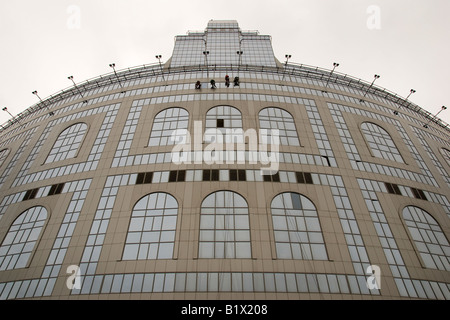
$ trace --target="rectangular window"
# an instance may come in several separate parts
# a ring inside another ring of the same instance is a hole
[[[402,194],[398,186],[398,185],[385,182],[387,183],[385,183],[386,189],[387,189],[389,193],[393,194],[402,195]]]
[[[178,174],[177,181],[180,182],[184,182],[185,180],[186,174],[186,170],[180,170],[179,172],[178,170]]]
[[[37,189],[33,189],[31,192],[29,200],[30,199],[34,199],[39,189],[40,188],[35,188]]]
[[[29,200],[30,198],[30,197],[32,190],[27,190],[22,200],[22,201]]]
[[[399,185],[393,184],[392,185],[394,189],[395,193],[395,194],[400,195],[402,195],[400,190],[398,186]]]
[[[176,182],[177,180],[177,171],[170,171],[169,178],[169,182]]]
[[[232,181],[247,181],[246,176],[246,170],[242,170],[230,169],[229,172],[229,180]]]
[[[58,184],[52,185],[48,193],[48,197],[49,196],[57,194],[61,194],[62,190],[64,186],[64,183],[60,183],[62,184]]]
[[[322,156],[322,159],[323,157],[326,161],[328,166],[331,167],[331,164],[328,156]]]
[[[145,175],[145,173],[138,173],[136,180],[136,184],[143,184],[144,179]]]
[[[411,188],[412,191],[415,197],[415,198],[423,200],[428,200],[425,195],[425,193],[421,190],[419,189]]]
[[[147,184],[152,182],[153,174],[153,172],[149,172],[145,173],[138,173],[136,180],[136,184]]]
[[[313,180],[312,179],[311,173],[304,173],[305,181],[308,184],[313,184]]]
[[[211,174],[210,170],[203,170],[203,176],[202,180],[205,181],[210,181]]]
[[[272,175],[272,181],[275,182],[280,182],[280,175],[278,171],[276,174]]]
[[[229,172],[229,177],[230,181],[238,181],[238,179],[237,170],[233,169],[230,169]]]
[[[238,173],[239,181],[246,181],[246,171],[244,170],[238,170]]]
[[[215,169],[216,170],[211,170],[211,181],[219,181],[219,170]]]
[[[267,182],[280,182],[280,176],[278,172],[276,174],[270,175],[263,175],[263,180]]]
[[[62,184],[58,184],[57,186],[54,194],[61,194],[62,191],[64,186],[64,183],[60,183]]]
[[[35,188],[37,189],[33,189],[26,191],[26,192],[22,200],[23,201],[27,200],[34,199],[39,189],[40,188]]]
[[[418,191],[420,196],[422,200],[424,200],[428,201],[428,200],[425,194],[422,190],[419,189]]]
[[[52,185],[49,192],[48,191],[48,196],[53,195],[54,195],[57,187],[57,185]]]
[[[386,189],[387,189],[389,193],[394,194],[395,194],[394,190],[391,184],[389,183],[385,183]]]
[[[224,128],[224,119],[217,119],[217,128]]]
[[[147,184],[152,182],[153,175],[153,172],[148,172],[145,174],[144,183]]]
[[[215,170],[203,170],[202,182],[203,181],[219,181],[220,175],[220,171],[217,169],[213,169]]]
[[[305,183],[305,180],[302,172],[296,172],[297,183]]]

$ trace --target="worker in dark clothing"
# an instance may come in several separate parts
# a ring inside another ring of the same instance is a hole
[[[213,78],[210,82],[211,86],[211,89],[215,89],[216,87],[215,81]]]
[[[225,84],[227,88],[228,88],[230,84],[230,80],[228,75],[226,75],[225,78]]]
[[[195,89],[201,89],[201,85],[200,81],[197,81],[195,85]]]
[[[239,77],[235,77],[234,80],[234,86],[239,86]]]

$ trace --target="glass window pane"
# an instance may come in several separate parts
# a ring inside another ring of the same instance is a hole
[[[30,256],[34,248],[37,239],[47,218],[47,210],[43,207],[37,206],[25,211],[16,218],[10,228],[0,248],[0,271],[4,270],[8,270],[26,267]]]
[[[279,138],[282,145],[286,145],[299,146],[300,144],[294,122],[293,117],[289,113],[284,110],[277,108],[270,107],[264,109],[259,112],[259,121],[262,134],[262,140],[268,143],[271,141],[272,134]],[[272,132],[272,128],[273,129],[277,130]]]
[[[172,145],[186,141],[189,116],[188,112],[184,109],[175,107],[173,108],[166,109],[158,113],[155,117],[151,131],[148,146],[155,146]]]
[[[46,163],[50,163],[67,159],[72,158],[75,156],[82,140],[87,130],[87,125],[84,123],[77,123],[67,128],[60,133],[51,150],[45,162]]]
[[[199,258],[251,258],[251,253],[250,236],[248,210],[246,201],[239,194],[229,191],[218,191],[204,198],[201,207],[199,249]],[[241,211],[245,208],[245,212]]]
[[[133,209],[122,260],[149,259],[171,259],[173,256],[173,250],[175,238],[175,233],[178,210],[178,205],[176,199],[170,195],[165,193],[154,193],[141,198],[135,205]]]
[[[272,201],[271,207],[272,219],[277,256],[280,259],[305,259],[328,260],[317,212],[313,203],[307,198],[300,194],[287,192],[278,195]],[[309,245],[314,243],[314,246]]]
[[[379,126],[373,123],[365,122],[361,125],[361,129],[371,149],[372,153],[375,157],[382,158],[388,160],[404,163],[400,153],[388,132]]]
[[[418,207],[408,206],[403,209],[403,218],[405,221],[412,238],[426,268],[429,268],[450,271],[449,255],[450,249],[449,243],[443,231],[437,221],[427,212]],[[401,261],[400,253],[394,252],[396,261]]]

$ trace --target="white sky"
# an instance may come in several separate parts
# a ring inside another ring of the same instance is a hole
[[[271,35],[275,56],[284,63],[286,54],[292,54],[290,61],[330,69],[334,61],[340,64],[336,71],[372,82],[375,73],[382,76],[374,83],[406,98],[411,88],[417,91],[409,99],[435,115],[444,104],[449,108],[438,116],[450,124],[449,85],[450,79],[450,0],[248,0],[175,0],[146,1],[142,0],[18,0],[12,1],[0,0],[0,108],[6,107],[14,116],[40,101],[32,93],[35,89],[43,99],[73,85],[67,78],[72,74],[76,83],[111,72],[110,63],[115,62],[117,70],[157,62],[155,55],[161,53],[163,63],[171,56],[174,44],[174,36],[184,34],[189,30],[204,30],[210,19],[220,20],[227,19],[237,20],[242,30],[259,30],[261,34]],[[0,123],[5,122],[11,117],[0,109]]]

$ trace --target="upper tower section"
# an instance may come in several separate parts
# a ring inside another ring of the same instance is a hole
[[[241,31],[236,20],[210,20],[205,32],[190,32],[186,35],[176,37],[174,49],[170,66],[175,67],[195,65],[215,65],[219,66],[228,65],[248,65],[276,67],[276,61],[273,51],[271,41],[271,37],[266,35],[261,35],[256,31]]]

